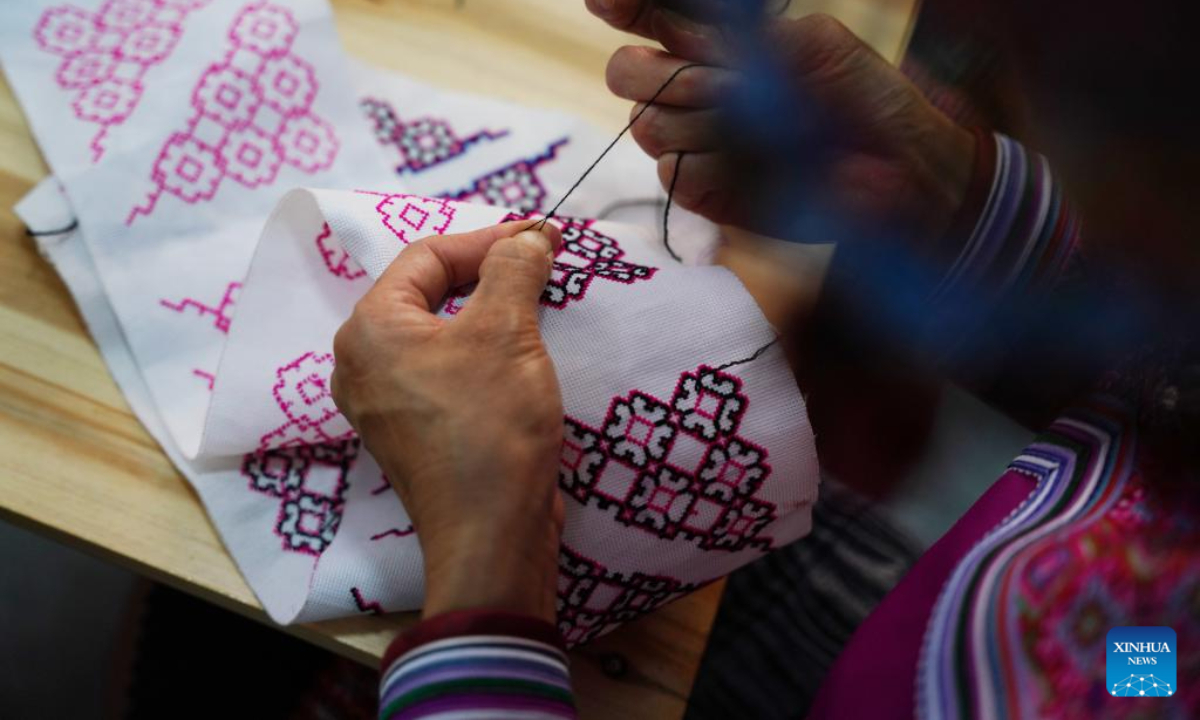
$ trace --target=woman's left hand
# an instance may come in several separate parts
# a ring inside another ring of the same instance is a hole
[[[426,618],[451,610],[483,608],[521,612],[553,621],[558,550],[564,510],[556,481],[563,434],[562,399],[554,368],[542,342],[537,323],[538,300],[549,277],[554,250],[560,241],[558,230],[547,223],[544,233],[520,231],[531,223],[527,219],[463,234],[431,237],[407,247],[364,297],[334,339],[333,397],[398,492],[418,534],[425,560]],[[441,319],[431,312],[451,289],[478,280],[478,287],[454,319]]]

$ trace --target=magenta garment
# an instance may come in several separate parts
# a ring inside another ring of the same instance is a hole
[[[1011,469],[1003,475],[938,542],[929,549],[900,583],[877,607],[857,630],[827,675],[809,716],[810,720],[822,719],[867,718],[877,720],[914,717],[913,693],[921,647],[934,603],[960,559],[991,530],[1008,517],[1035,488],[1036,480]]]

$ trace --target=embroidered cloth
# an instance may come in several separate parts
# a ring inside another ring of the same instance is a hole
[[[53,172],[17,209],[35,232],[78,227],[39,238],[40,248],[63,276],[131,406],[194,487],[248,582],[274,620],[290,622],[418,608],[422,597],[422,563],[415,534],[395,495],[330,399],[333,334],[374,279],[409,243],[431,234],[461,232],[549,208],[608,142],[606,137],[568,116],[445,92],[345,62],[324,1],[82,0],[71,5],[39,1],[8,9],[1,34],[3,64]],[[607,159],[561,209],[564,244],[541,302],[541,328],[564,390],[566,432],[559,481],[568,505],[559,587],[560,629],[571,643],[585,641],[723,575],[808,531],[818,483],[813,439],[802,399],[777,345],[744,364],[775,335],[738,280],[722,268],[678,264],[663,250],[655,226],[591,219],[616,201],[661,199],[653,164],[626,143]],[[692,216],[685,258],[702,259],[715,231]],[[451,317],[470,297],[455,292],[439,311]]]

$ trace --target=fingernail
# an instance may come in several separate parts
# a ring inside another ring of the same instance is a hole
[[[549,238],[541,232],[531,230],[527,230],[516,235],[514,239],[520,242],[530,245],[547,256],[552,261],[554,256],[551,242]]]

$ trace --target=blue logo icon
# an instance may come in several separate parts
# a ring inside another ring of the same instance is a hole
[[[1107,636],[1106,653],[1107,688],[1111,696],[1119,697],[1169,697],[1177,692],[1176,654],[1178,649],[1175,630],[1167,627],[1118,627],[1110,630]]]

